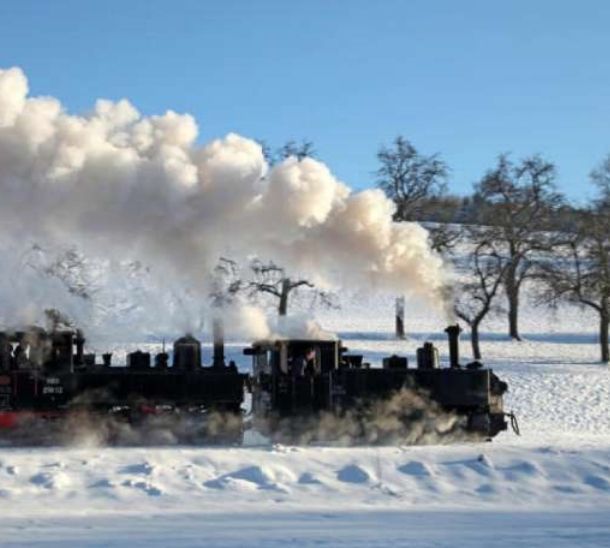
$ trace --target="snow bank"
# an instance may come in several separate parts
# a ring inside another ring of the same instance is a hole
[[[0,458],[0,498],[3,502],[3,519],[23,515],[85,515],[120,512],[233,512],[292,510],[307,511],[326,509],[358,510],[369,509],[388,510],[437,509],[565,509],[610,507],[610,447],[588,443],[579,449],[571,445],[537,446],[506,446],[498,444],[481,444],[457,446],[354,449],[277,447],[256,449],[98,449],[4,450]]]

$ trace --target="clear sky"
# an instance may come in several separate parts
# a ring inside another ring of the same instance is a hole
[[[610,0],[407,1],[387,0],[281,0],[167,1],[0,0],[0,67],[21,66],[28,74],[32,93],[58,96],[71,112],[86,112],[98,97],[130,99],[144,114],[161,113],[168,109],[192,113],[199,122],[202,142],[234,131],[278,145],[287,140],[306,138],[314,142],[319,155],[341,179],[358,188],[373,184],[377,147],[402,133],[424,153],[440,152],[452,169],[452,191],[463,193],[492,165],[498,153],[511,150],[516,158],[538,152],[558,164],[560,187],[576,200],[588,193],[587,174],[610,150]]]

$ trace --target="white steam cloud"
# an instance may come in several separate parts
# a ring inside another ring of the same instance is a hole
[[[89,257],[143,262],[158,280],[187,288],[192,299],[206,296],[211,273],[220,255],[241,261],[254,254],[330,285],[352,285],[415,295],[437,302],[443,281],[441,259],[429,249],[426,231],[417,224],[391,222],[393,204],[377,189],[355,193],[334,177],[327,167],[316,160],[290,158],[269,170],[259,144],[233,133],[200,147],[196,143],[198,129],[194,118],[170,111],[160,116],[143,117],[128,101],[98,100],[92,112],[82,116],[69,115],[56,98],[28,96],[28,79],[18,67],[0,71],[0,248],[13,250],[35,242],[43,246],[66,248],[73,246]],[[10,301],[23,303],[45,300],[25,278],[16,284],[1,284],[0,305],[8,311]],[[9,250],[4,268],[16,254]]]

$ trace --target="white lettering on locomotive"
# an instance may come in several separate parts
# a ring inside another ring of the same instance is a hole
[[[64,389],[59,378],[53,377],[49,377],[45,379],[45,385],[42,389],[42,395],[51,395],[62,394],[64,393]]]

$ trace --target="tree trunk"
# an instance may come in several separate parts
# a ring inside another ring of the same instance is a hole
[[[601,357],[601,361],[604,363],[608,363],[610,360],[609,343],[609,325],[610,315],[608,311],[602,311],[600,314],[600,337]]]
[[[513,268],[508,270],[506,278],[505,287],[508,303],[508,312],[509,336],[513,339],[521,341],[519,333],[518,322],[519,298],[519,287],[515,279],[515,273]]]
[[[395,303],[395,332],[396,338],[401,339],[405,339],[404,322],[405,301],[404,297],[397,297]]]
[[[279,316],[286,316],[287,314],[288,302],[288,298],[290,290],[290,279],[282,279],[278,313],[279,311]]]
[[[479,340],[479,326],[477,322],[471,326],[471,339],[472,351],[474,360],[481,360],[481,354]]]
[[[518,310],[519,302],[518,297],[509,298],[509,335],[512,339],[516,340],[521,341],[518,328]]]

